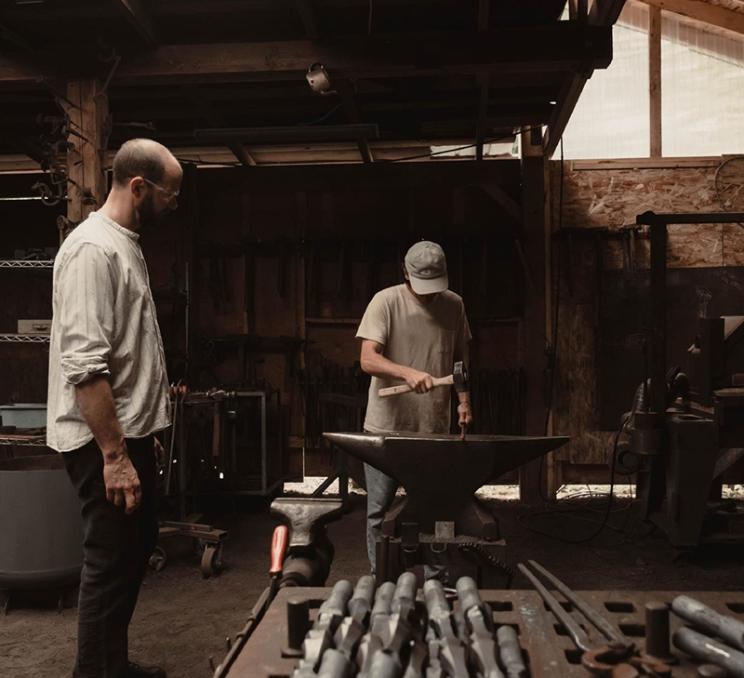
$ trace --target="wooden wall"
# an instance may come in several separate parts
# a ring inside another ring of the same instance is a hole
[[[442,242],[448,255],[452,287],[464,296],[474,330],[473,363],[485,369],[516,368],[523,364],[523,274],[515,245],[511,218],[480,186],[496,185],[516,202],[520,200],[519,161],[504,162],[388,165],[377,168],[353,166],[282,168],[188,169],[178,211],[157,227],[142,233],[141,242],[147,258],[172,380],[186,379],[191,387],[236,386],[248,380],[280,390],[291,442],[297,448],[303,443],[305,406],[300,374],[325,367],[351,368],[359,358],[355,328],[373,292],[402,280],[400,263],[407,248],[421,238]],[[46,400],[47,348],[0,345],[0,401]],[[59,210],[21,202],[0,204],[4,228],[0,232],[0,258],[11,258],[15,248],[53,246],[58,242],[55,220]],[[16,317],[51,317],[51,273],[0,272],[6,302],[0,311],[0,331],[14,332]],[[30,186],[39,176],[0,177],[2,195],[15,191],[31,194]],[[183,290],[190,286],[188,310]],[[284,350],[302,343],[301,351]],[[244,361],[239,345],[247,345]],[[190,363],[186,363],[186,336]]]
[[[353,167],[284,168],[280,171],[200,170],[187,176],[181,209],[159,228],[143,234],[142,241],[149,264],[173,379],[185,377],[185,310],[183,295],[188,261],[191,290],[191,386],[202,387],[240,383],[242,366],[238,349],[210,339],[245,334],[306,341],[305,349],[288,360],[279,349],[255,349],[252,377],[281,390],[294,446],[302,443],[304,405],[297,372],[327,365],[350,367],[358,358],[355,326],[374,290],[399,281],[398,262],[410,243],[424,237],[446,243],[454,288],[462,291],[475,329],[473,363],[484,368],[512,368],[525,364],[519,262],[508,234],[509,218],[478,186],[492,181],[519,201],[520,185],[518,164],[484,163],[485,171],[468,162],[428,167],[384,168],[376,173]],[[561,214],[561,167],[554,161],[550,168],[553,229],[564,228],[574,233],[554,242],[553,270],[561,275],[553,431],[573,437],[556,459],[576,466],[559,465],[558,480],[579,477],[607,459],[613,432],[600,430],[597,416],[599,292],[602,271],[622,271],[629,263],[621,242],[603,233],[633,222],[642,211],[719,211],[714,179],[720,158],[657,162],[567,162],[563,169],[563,202]],[[669,240],[669,264],[673,268],[744,266],[744,227],[732,225],[673,226]],[[47,352],[44,347],[0,344],[0,401],[45,401]],[[0,258],[12,258],[14,249],[56,245],[56,208],[46,208],[37,203],[1,203]],[[16,318],[49,316],[51,274],[0,271],[4,302],[0,310],[0,331],[14,332]],[[0,178],[3,194],[29,194],[34,175]],[[647,267],[648,242],[640,237],[633,243],[635,268]]]
[[[558,323],[558,353],[555,404],[554,431],[572,436],[572,442],[557,455],[558,460],[575,464],[604,464],[608,458],[613,432],[598,430],[598,342],[604,340],[599,331],[601,271],[628,271],[631,262],[637,273],[648,268],[648,240],[638,237],[627,245],[632,251],[632,260],[622,240],[602,232],[635,223],[635,216],[647,210],[658,212],[715,212],[723,209],[716,192],[715,177],[721,158],[672,160],[640,161],[565,162],[562,173],[559,161],[551,163],[551,200],[553,229],[563,228],[574,231],[554,241],[554,273],[560,272],[560,315]],[[670,268],[732,267],[744,265],[744,227],[736,223],[670,226],[668,262]],[[576,478],[578,469],[564,468],[563,479]],[[628,351],[628,363],[639,359]],[[562,211],[561,215],[561,177],[563,186]],[[744,185],[744,169],[742,173],[740,185]]]

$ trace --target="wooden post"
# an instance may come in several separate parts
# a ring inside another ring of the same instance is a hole
[[[67,216],[70,221],[77,223],[87,218],[88,214],[104,203],[107,193],[106,166],[108,101],[106,93],[101,92],[101,83],[96,80],[70,81],[67,86],[67,102],[62,101],[62,105],[70,121],[70,134],[68,138],[73,147],[67,152],[68,178],[68,207]]]
[[[652,6],[649,10],[649,27],[648,36],[649,58],[649,105],[650,127],[650,157],[661,157],[662,153],[662,101],[661,96],[662,92],[661,73],[661,8]]]
[[[526,413],[526,434],[531,435],[545,435],[546,404],[544,397],[544,372],[546,365],[547,332],[546,309],[550,276],[548,253],[549,231],[546,209],[547,203],[546,161],[541,130],[535,128],[522,132],[522,166],[524,245],[527,266],[532,284],[526,287],[524,319],[522,335],[522,354],[527,376]],[[544,464],[538,460],[520,468],[520,499],[528,504],[538,504],[546,494]]]

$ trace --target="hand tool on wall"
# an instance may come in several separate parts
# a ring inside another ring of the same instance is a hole
[[[456,390],[460,392],[466,391],[468,387],[468,376],[463,361],[459,361],[454,364],[453,374],[445,377],[433,378],[434,387],[449,386],[454,385]],[[378,394],[381,397],[388,397],[410,392],[415,390],[407,384],[379,389]]]
[[[656,658],[640,653],[634,644],[610,621],[593,608],[582,598],[535,561],[528,561],[531,570],[523,562],[518,565],[520,572],[530,581],[556,618],[563,626],[578,649],[582,651],[581,663],[591,674],[603,676],[634,676],[638,675],[671,676],[671,668]],[[537,577],[535,572],[552,585],[585,618],[587,627],[592,627],[605,639],[601,645],[591,640],[585,628],[569,612],[564,609],[558,600]]]

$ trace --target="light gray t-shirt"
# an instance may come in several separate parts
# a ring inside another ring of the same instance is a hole
[[[466,346],[472,336],[461,297],[450,290],[441,293],[427,305],[415,297],[404,283],[379,291],[369,303],[356,334],[356,338],[371,340],[384,346],[383,355],[393,362],[427,372],[436,378],[452,374],[455,356],[464,357]],[[395,432],[448,433],[450,429],[450,398],[452,387],[438,387],[425,394],[410,393],[384,398],[378,396],[378,389],[402,384],[397,380],[372,377],[364,428],[372,432]]]
[[[138,241],[139,235],[94,211],[65,240],[55,260],[53,276],[53,320],[50,340],[47,421],[47,445],[60,452],[76,450],[92,439],[93,435],[77,406],[75,386],[97,375],[106,375],[111,384],[117,416],[126,438],[140,438],[170,426],[170,410],[164,351],[145,261]]]

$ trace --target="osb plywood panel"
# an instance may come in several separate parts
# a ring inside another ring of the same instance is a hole
[[[596,250],[593,240],[574,235],[568,252],[565,242],[558,251],[562,278],[555,402],[554,429],[556,433],[570,435],[573,440],[556,455],[559,460],[582,464],[607,463],[613,432],[597,430],[596,404],[597,400],[596,323],[598,298]],[[568,164],[564,167],[563,190],[563,217],[559,219],[560,165],[555,163],[551,166],[553,227],[592,229],[615,228],[635,223],[636,215],[648,210],[659,212],[721,212],[714,186],[715,167],[684,168],[571,170]],[[688,268],[742,265],[744,257],[744,226],[735,223],[670,226],[668,261],[670,268]],[[603,267],[619,270],[630,263],[621,241],[602,238],[600,247]],[[649,268],[649,241],[636,237],[633,249],[632,263],[637,268]]]
[[[608,433],[596,430],[596,384],[594,312],[593,304],[574,304],[569,301],[561,306],[559,322],[559,346],[555,389],[554,430],[555,434],[571,436],[571,442],[557,453],[557,459],[574,463],[605,463]]]
[[[562,220],[559,214],[560,176],[560,165],[556,163],[551,167],[553,222],[555,228],[560,223],[567,228],[605,228],[618,229],[623,226],[634,224],[637,215],[648,210],[659,212],[713,212],[722,210],[715,189],[715,167],[682,168],[571,170],[568,164],[564,167]],[[697,225],[675,225],[670,228],[668,260],[671,267],[691,267],[731,265],[741,265],[744,258],[744,226],[736,224],[701,224]],[[621,246],[617,241],[605,244],[605,267],[621,268],[623,260]],[[644,267],[648,266],[648,242],[638,238],[635,250],[637,264]],[[742,171],[742,185],[744,185],[744,168]]]
[[[644,169],[612,169],[572,171],[564,167],[563,226],[588,227],[598,226],[615,227],[635,223],[635,216],[649,209],[658,212],[693,211],[712,211],[720,209],[716,201],[714,181],[714,168]],[[558,163],[552,166],[553,194],[553,208],[557,211],[560,182],[560,168]]]

